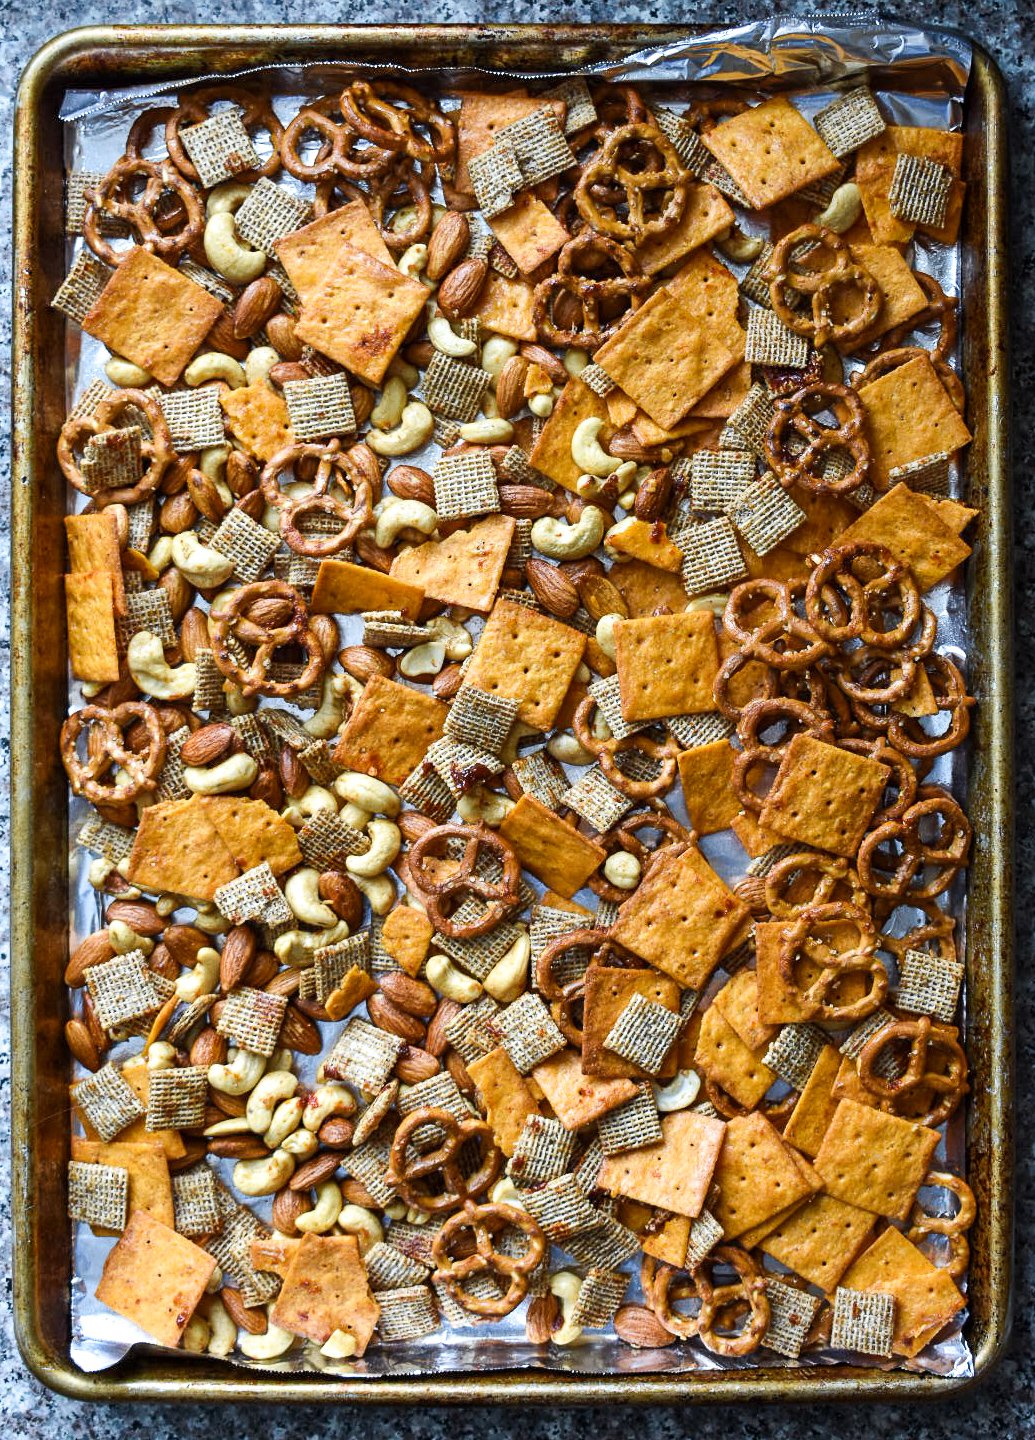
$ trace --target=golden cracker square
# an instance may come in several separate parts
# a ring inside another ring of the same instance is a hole
[[[715,710],[713,687],[720,663],[714,620],[710,610],[617,621],[614,627],[615,656],[621,695],[622,717],[628,723],[672,716],[705,712]]]
[[[822,179],[839,168],[838,160],[809,123],[784,96],[776,96],[719,124],[702,137],[707,148],[718,158],[755,209],[763,209]]]
[[[145,1211],[134,1212],[118,1242],[107,1257],[95,1297],[109,1308],[138,1325],[160,1344],[177,1347],[216,1267],[216,1259]]]
[[[939,1138],[938,1132],[922,1125],[884,1113],[846,1098],[840,1102],[814,1162],[829,1194],[889,1219],[905,1219],[927,1172]]]
[[[520,700],[518,719],[541,730],[548,730],[554,722],[580,663],[585,646],[585,636],[557,620],[506,600],[499,600],[494,607],[465,673],[466,682],[488,692]]]
[[[845,1287],[858,1291],[891,1296],[895,1302],[892,1353],[912,1358],[919,1353],[965,1305],[964,1297],[947,1271],[937,1267],[897,1229],[889,1226],[852,1264],[842,1278]]]
[[[569,900],[585,883],[607,856],[602,846],[578,832],[532,795],[525,793],[499,826],[499,833],[516,851],[524,868]]]
[[[801,733],[792,738],[758,818],[762,827],[789,839],[848,858],[854,857],[891,776],[890,768],[868,757],[858,755]]]
[[[654,1146],[605,1158],[598,1181],[599,1186],[609,1192],[691,1218],[700,1214],[709,1191],[723,1145],[727,1127],[722,1121],[690,1111],[681,1111],[664,1117],[662,1124],[663,1140]]]
[[[401,784],[423,759],[429,745],[443,736],[448,707],[414,688],[375,675],[367,683],[336,746],[333,758],[343,767],[369,774],[390,784]]]

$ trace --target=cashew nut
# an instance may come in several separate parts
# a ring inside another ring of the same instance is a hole
[[[541,393],[531,396],[527,402],[529,411],[538,418],[546,419],[552,414],[555,404],[553,394]]]
[[[88,882],[97,890],[103,890],[110,877],[116,870],[115,863],[103,857],[97,857],[90,863],[87,873]]]
[[[347,1204],[341,1210],[336,1223],[343,1233],[353,1235],[357,1237],[361,1254],[365,1254],[375,1244],[382,1240],[384,1235],[383,1228],[376,1214],[370,1209],[354,1204]]]
[[[411,279],[419,279],[432,291],[435,287],[434,282],[425,279],[423,275],[426,266],[428,249],[426,245],[418,242],[411,245],[402,253],[397,262],[397,267],[401,273]]]
[[[211,767],[184,766],[183,771],[183,781],[193,793],[214,795],[231,793],[249,788],[258,776],[258,765],[254,758],[245,752],[240,752]]]
[[[438,526],[438,515],[432,507],[420,501],[396,498],[387,501],[380,510],[375,526],[375,543],[382,548],[387,548],[393,544],[403,529],[417,529],[421,534],[430,536]]]
[[[547,751],[555,759],[564,764],[576,766],[589,765],[595,757],[589,751],[583,748],[574,735],[569,732],[561,732],[552,736],[547,744]]]
[[[399,659],[397,667],[399,673],[409,679],[427,678],[438,674],[445,664],[446,648],[442,641],[437,639],[414,647],[403,654]]]
[[[300,829],[310,817],[322,812],[336,813],[338,809],[337,801],[331,791],[324,787],[310,784],[301,796],[289,803],[281,812],[282,817],[295,827]]]
[[[666,1086],[653,1085],[657,1108],[660,1113],[668,1113],[684,1109],[695,1102],[701,1086],[700,1076],[694,1070],[683,1070],[678,1072],[675,1078]]]
[[[105,365],[105,373],[115,386],[130,388],[141,388],[152,382],[152,376],[145,369],[117,355],[112,355]]]
[[[698,596],[689,601],[685,607],[686,612],[702,611],[707,610],[719,619],[724,613],[729,597],[727,593],[718,592]]]
[[[268,384],[270,372],[274,366],[280,362],[280,357],[277,351],[271,346],[260,346],[252,349],[248,354],[244,363],[244,372],[248,385]]]
[[[212,1064],[208,1070],[208,1081],[211,1086],[222,1093],[239,1096],[249,1093],[263,1075],[266,1067],[266,1058],[248,1050],[232,1047],[226,1064]]]
[[[453,662],[461,661],[467,658],[473,651],[473,640],[470,634],[462,624],[446,616],[434,616],[426,623],[426,630],[444,642],[446,659]]]
[[[151,1043],[146,1052],[146,1063],[149,1071],[154,1071],[171,1069],[175,1062],[177,1052],[175,1047],[168,1042],[159,1041]]]
[[[387,874],[369,878],[353,873],[354,882],[369,904],[374,915],[385,916],[393,906],[396,899],[396,887]]]
[[[559,1271],[549,1278],[549,1290],[560,1300],[563,1322],[560,1328],[552,1333],[550,1337],[551,1343],[561,1346],[577,1344],[582,1334],[581,1327],[571,1324],[571,1317],[583,1284],[582,1278],[570,1271]]]
[[[114,920],[108,927],[109,942],[117,955],[127,955],[139,950],[145,957],[151,954],[154,948],[154,941],[148,937],[139,935],[126,921]]]
[[[371,879],[383,873],[393,862],[401,849],[402,837],[399,828],[391,819],[374,818],[368,823],[367,832],[371,840],[370,848],[363,854],[348,856],[345,863],[347,871],[351,874]]]
[[[241,1352],[249,1358],[267,1362],[279,1359],[289,1351],[295,1343],[297,1337],[292,1333],[277,1326],[270,1321],[265,1332],[258,1336],[242,1329],[238,1331],[237,1344]]]
[[[616,612],[610,612],[600,617],[597,622],[595,632],[595,638],[602,651],[613,661],[616,657],[616,647],[614,633],[615,623],[625,618]]]
[[[196,666],[192,663],[185,663],[173,669],[166,662],[161,639],[144,629],[132,636],[127,649],[127,664],[131,677],[140,690],[159,700],[178,700],[193,697],[196,681]]]
[[[509,1176],[505,1176],[496,1183],[490,1192],[490,1199],[493,1204],[500,1204],[512,1206],[521,1209],[526,1209],[521,1193]]]
[[[333,1082],[325,1082],[317,1086],[308,1096],[303,1115],[303,1125],[309,1131],[314,1133],[319,1130],[325,1121],[333,1116],[350,1116],[355,1113],[357,1106],[355,1098],[345,1085]]]
[[[233,561],[201,541],[195,531],[185,531],[173,537],[171,556],[174,565],[188,582],[200,589],[208,589],[224,583],[233,572]]]
[[[307,721],[303,722],[303,728],[311,735],[317,738],[327,739],[336,734],[344,718],[344,702],[349,690],[345,677],[325,672],[322,683],[321,703],[318,709]]]
[[[841,234],[850,229],[858,218],[862,208],[861,194],[858,185],[853,182],[847,182],[836,189],[824,211],[816,217],[814,223]]]
[[[570,348],[565,350],[562,359],[562,364],[569,375],[577,378],[590,362],[588,353],[580,349]]]
[[[743,263],[748,264],[756,260],[761,253],[764,242],[762,236],[749,236],[740,231],[735,225],[723,236],[716,237],[716,245],[724,255],[735,263]]]
[[[288,1183],[296,1167],[295,1158],[279,1148],[267,1156],[252,1160],[241,1160],[235,1166],[233,1172],[233,1184],[243,1194],[250,1197],[257,1197],[274,1193]]]
[[[183,372],[183,379],[188,386],[195,387],[211,381],[223,381],[233,389],[244,387],[246,380],[245,371],[238,361],[223,352],[214,351],[203,353],[195,358]]]
[[[420,373],[419,369],[402,358],[398,353],[393,359],[385,373],[387,377],[399,377],[408,391],[416,387],[420,380]]]
[[[270,1124],[263,1136],[264,1143],[271,1149],[286,1148],[285,1143],[298,1129],[301,1122],[304,1105],[302,1098],[296,1096],[282,1102],[277,1106]],[[293,1148],[286,1151],[297,1159],[297,1153]]]
[[[306,1233],[324,1234],[331,1230],[338,1221],[343,1202],[340,1187],[336,1181],[330,1180],[316,1187],[317,1202],[314,1208],[296,1219],[296,1228]]]
[[[518,353],[518,347],[515,342],[503,336],[491,335],[482,346],[480,361],[481,368],[489,374],[495,382],[508,360]]]
[[[183,1331],[179,1347],[186,1353],[191,1354],[202,1354],[206,1352],[211,1338],[211,1329],[207,1320],[202,1315],[195,1313],[189,1320]]]
[[[498,417],[473,421],[459,426],[459,437],[467,443],[490,445],[508,443],[512,440],[515,432],[513,424],[508,420]]]
[[[339,812],[339,817],[343,823],[356,830],[363,832],[372,817],[370,812],[351,802],[346,802]]]
[[[169,567],[172,562],[172,543],[173,537],[169,535],[162,535],[156,541],[147,555],[148,562],[154,569],[160,573]]]
[[[340,1329],[335,1329],[320,1349],[320,1355],[331,1360],[341,1360],[353,1357],[357,1349],[357,1342],[355,1336]]]
[[[403,379],[398,376],[392,376],[386,380],[380,397],[370,414],[370,423],[378,429],[384,431],[393,429],[400,423],[407,400],[407,387]]]
[[[634,890],[639,883],[642,871],[641,863],[636,856],[626,850],[619,850],[612,853],[605,862],[603,869],[605,877],[611,884],[622,890]]]
[[[356,805],[371,814],[381,814],[391,817],[397,816],[402,807],[402,802],[394,790],[383,782],[360,772],[345,771],[334,780],[333,789],[340,798]]]
[[[267,258],[263,252],[255,249],[238,236],[233,213],[228,210],[222,210],[210,215],[206,222],[203,239],[204,250],[209,263],[217,273],[235,285],[246,285],[261,275],[266,268]]]
[[[460,971],[446,955],[436,953],[429,956],[425,966],[425,974],[428,982],[444,997],[462,1004],[471,1002],[481,995],[483,988],[478,981]]]
[[[198,468],[202,473],[215,482],[223,481],[230,447],[225,444],[218,444],[206,448],[201,451],[198,461]]]
[[[293,1132],[280,1141],[280,1147],[299,1160],[309,1159],[319,1148],[319,1141],[318,1136],[303,1128],[295,1128]]]
[[[247,1103],[245,1114],[249,1130],[257,1134],[264,1134],[269,1126],[277,1105],[281,1102],[294,1096],[298,1083],[296,1078],[290,1071],[276,1070],[264,1075],[252,1090]]]
[[[283,963],[297,969],[304,969],[313,966],[317,950],[337,943],[349,937],[349,926],[339,919],[335,925],[313,932],[292,929],[277,937],[273,947],[276,955]]]
[[[432,437],[434,429],[434,415],[422,402],[413,400],[405,406],[399,424],[390,431],[371,431],[365,437],[365,443],[378,455],[394,457],[411,453],[423,447]]]
[[[235,1116],[216,1122],[212,1125],[205,1127],[202,1133],[206,1138],[213,1137],[217,1138],[232,1135],[238,1135],[251,1133],[247,1120],[245,1116]]]
[[[318,890],[320,871],[313,867],[302,867],[294,872],[286,881],[284,887],[285,898],[296,918],[304,923],[324,928],[335,926],[338,918],[330,907],[320,900]]]
[[[527,988],[528,974],[531,951],[530,937],[523,932],[487,975],[483,983],[485,991],[494,999],[501,1003],[508,1003],[517,999]]]
[[[549,558],[561,560],[581,559],[592,553],[599,545],[603,537],[607,519],[603,511],[594,506],[586,506],[575,525],[554,517],[543,517],[534,522],[531,531],[531,539],[534,547]]]
[[[210,935],[222,934],[229,930],[230,926],[229,922],[211,902],[195,902],[196,915],[191,923],[197,928]]]
[[[582,420],[573,433],[570,442],[570,453],[579,470],[600,478],[607,478],[623,464],[620,458],[609,455],[601,446],[598,438],[604,422],[599,416],[592,416]]]
[[[486,789],[483,785],[476,785],[470,790],[461,795],[457,803],[457,810],[462,819],[469,823],[483,822],[492,828],[498,827],[513,808],[515,803],[506,796]]]
[[[427,336],[434,348],[444,354],[454,358],[463,358],[471,356],[477,349],[476,342],[456,334],[445,315],[438,314],[429,320],[427,327]]]
[[[206,1296],[202,1303],[204,1317],[208,1322],[210,1334],[206,1348],[207,1353],[218,1358],[224,1358],[232,1353],[237,1340],[237,1328],[218,1295]]]
[[[254,185],[234,180],[227,180],[212,189],[206,200],[206,219],[217,213],[236,213],[252,192]]]

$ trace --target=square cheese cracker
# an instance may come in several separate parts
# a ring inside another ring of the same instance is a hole
[[[925,591],[945,578],[971,554],[971,548],[945,519],[940,503],[900,483],[883,495],[839,537],[839,543],[866,541],[879,543],[908,566],[921,589]]]
[[[893,1353],[909,1357],[916,1356],[965,1305],[964,1297],[947,1271],[937,1267],[897,1229],[889,1226],[852,1264],[842,1278],[846,1287],[865,1292],[890,1294],[895,1300]]]
[[[230,849],[206,814],[199,796],[186,800],[162,802],[144,808],[127,869],[127,878],[148,890],[167,891],[203,900],[213,900],[217,889],[235,879],[240,872]]]
[[[702,136],[703,142],[727,170],[755,209],[763,209],[832,174],[840,168],[840,163],[815,130],[784,96],[776,96],[721,123]]]
[[[465,682],[490,693],[519,700],[518,720],[546,731],[553,725],[582,658],[586,636],[557,620],[511,601],[499,600],[493,608],[465,673]]]
[[[710,1207],[722,1226],[727,1240],[733,1240],[812,1195],[814,1187],[806,1177],[800,1162],[769,1121],[758,1111],[732,1119],[726,1126],[725,1139],[715,1170],[715,1181],[719,1189],[718,1199]]]
[[[871,1234],[875,1222],[872,1214],[827,1194],[819,1194],[809,1200],[761,1240],[762,1250],[828,1294],[832,1294],[844,1274]]]
[[[857,755],[802,733],[792,738],[758,818],[762,827],[786,838],[851,859],[856,853],[891,776],[890,768],[866,756]]]
[[[371,1291],[356,1237],[305,1234],[291,1257],[284,1276],[284,1283],[270,1316],[274,1325],[324,1344],[336,1330],[351,1335],[356,1342],[355,1355],[362,1355],[372,1337],[380,1313],[379,1306]]]
[[[972,435],[925,352],[859,389],[858,394],[866,413],[865,427],[871,446],[871,480],[879,487],[887,482],[891,470],[934,455],[951,454],[970,442]]]
[[[606,1049],[604,1042],[614,1024],[633,995],[637,994],[675,1013],[679,1010],[680,988],[671,978],[650,970],[617,968],[594,964],[587,969],[585,977],[582,1064],[585,1073],[611,1078],[620,1077],[649,1078],[640,1067]],[[660,1072],[661,1078],[674,1073],[675,1057],[674,1052]]]
[[[146,1211],[139,1210],[132,1214],[120,1239],[105,1260],[102,1276],[96,1290],[97,1300],[138,1325],[160,1344],[177,1347],[216,1267],[215,1258]]]
[[[275,242],[274,248],[281,263],[303,302],[319,288],[345,244],[365,253],[383,265],[394,267],[394,261],[366,204],[357,198]]]
[[[662,1119],[662,1142],[646,1148],[605,1158],[598,1183],[604,1190],[677,1214],[692,1217],[699,1215],[706,1199],[720,1154],[727,1128],[722,1121],[690,1111],[679,1111]]]
[[[500,1047],[468,1063],[467,1070],[476,1086],[499,1148],[508,1157],[513,1155],[515,1147],[529,1117],[540,1113],[534,1093],[526,1078],[519,1072],[505,1049]]]
[[[816,1168],[830,1194],[890,1219],[905,1219],[924,1179],[939,1138],[938,1131],[847,1099],[841,1101],[815,1158]]]
[[[345,561],[321,560],[310,608],[313,613],[346,614],[380,610],[398,610],[409,619],[416,620],[424,599],[424,592],[420,587],[395,576],[387,576],[372,569]]]
[[[525,793],[507,814],[499,828],[499,833],[516,851],[524,868],[562,895],[570,899],[605,860],[606,852],[602,846],[578,832],[535,797]]]
[[[543,1094],[566,1129],[577,1130],[591,1123],[635,1097],[638,1092],[635,1082],[625,1078],[609,1079],[584,1075],[579,1054],[568,1048],[535,1067],[531,1077]]]
[[[420,589],[428,598],[485,612],[492,608],[517,524],[511,516],[492,515],[475,523],[467,530],[456,531],[443,540],[433,540],[404,550],[392,562],[391,578]]]
[[[614,625],[615,653],[623,719],[630,722],[715,710],[713,687],[720,663],[713,616],[708,610],[618,621]]]
[[[531,273],[557,253],[569,238],[568,232],[538,196],[530,191],[523,191],[515,198],[515,203],[489,220],[490,229],[524,275]]]
[[[374,674],[367,683],[336,746],[333,759],[344,768],[358,770],[393,785],[401,784],[423,759],[429,746],[443,735],[448,709],[444,704],[413,688]]]
[[[118,680],[120,668],[115,609],[116,594],[113,574],[105,569],[65,575],[65,589],[69,662],[76,679],[103,684]]]

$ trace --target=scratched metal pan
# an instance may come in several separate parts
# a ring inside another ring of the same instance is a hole
[[[573,68],[688,36],[699,28],[601,26],[117,27],[83,29],[58,36],[34,57],[21,79],[15,115],[15,175],[12,522],[12,1121],[15,1315],[19,1348],[30,1369],[47,1386],[81,1400],[428,1403],[641,1403],[936,1398],[975,1382],[846,1366],[667,1374],[576,1375],[536,1370],[357,1379],[303,1374],[272,1375],[139,1347],[114,1369],[86,1375],[70,1361],[70,1228],[65,1216],[65,1163],[69,1141],[68,1064],[62,1033],[66,1013],[68,794],[57,745],[66,702],[62,521],[67,490],[53,453],[65,412],[63,319],[47,305],[63,277],[63,155],[60,107],[65,92],[148,85],[270,62],[396,60],[409,66],[482,66],[516,70]],[[968,1336],[978,1378],[987,1374],[1008,1341],[1011,1305],[1012,1183],[1012,670],[1007,322],[1006,115],[1003,81],[992,59],[976,47],[966,106],[963,366],[975,439],[968,453],[969,498],[981,511],[968,578],[971,636],[970,679],[978,700],[969,791],[976,841],[970,873],[967,976],[972,1089],[968,1104],[969,1178],[979,1197],[970,1275]]]

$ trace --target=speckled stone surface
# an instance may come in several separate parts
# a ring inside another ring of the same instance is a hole
[[[15,1344],[10,1310],[8,1160],[6,1145],[0,1151],[0,1242],[4,1275],[0,1288],[0,1431],[19,1440],[113,1440],[134,1435],[160,1440],[262,1434],[265,1440],[312,1440],[325,1435],[381,1440],[463,1440],[488,1435],[544,1440],[561,1432],[604,1438],[632,1433],[644,1440],[672,1440],[678,1436],[782,1440],[902,1435],[914,1440],[1035,1435],[1035,1358],[1031,1352],[1035,1266],[1028,1238],[1035,1227],[1035,1170],[1030,1125],[1020,1124],[1017,1159],[1018,1235],[1015,1324],[1010,1352],[984,1387],[945,1406],[925,1406],[908,1412],[890,1407],[718,1408],[693,1410],[594,1408],[564,1414],[507,1410],[489,1413],[455,1407],[436,1410],[283,1408],[215,1412],[192,1404],[159,1411],[78,1405],[49,1393],[23,1368]],[[909,20],[957,26],[985,45],[1000,63],[1009,85],[1012,179],[1014,397],[1018,704],[1018,893],[1017,1092],[1022,1110],[1031,1103],[1035,1065],[1035,992],[1026,919],[1035,909],[1035,831],[1030,824],[1035,776],[1035,709],[1027,689],[1035,640],[1032,604],[1035,573],[1026,543],[1035,517],[1035,473],[1028,459],[1035,426],[1035,4],[1030,0],[978,1],[966,4],[920,2],[899,8]],[[103,23],[272,22],[288,17],[285,7],[240,0],[234,7],[133,1],[117,9],[89,0],[33,5],[0,0],[0,71],[7,80],[0,92],[0,233],[10,235],[10,160],[13,93],[16,78],[31,54],[51,36],[72,26]],[[289,16],[293,22],[394,21],[422,18],[443,22],[607,19],[648,23],[710,18],[730,24],[767,13],[874,12],[881,8],[865,1],[812,0],[804,5],[732,3],[685,7],[662,3],[558,4],[546,10],[519,0],[483,4],[444,0],[432,12],[416,7],[369,4],[358,11],[321,0],[313,0]],[[10,477],[7,439],[10,321],[10,255],[0,244],[0,425],[0,503],[5,514]],[[8,741],[7,546],[0,553],[0,730],[0,848],[8,847],[7,789]],[[6,1005],[0,1003],[0,1135],[8,1133],[9,1074]],[[6,902],[3,895],[1,966],[8,962]]]

